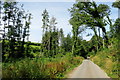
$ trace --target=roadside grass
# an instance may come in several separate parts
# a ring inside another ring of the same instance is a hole
[[[119,73],[118,75],[119,71],[119,69],[118,71],[120,64],[118,64],[118,60],[119,56],[118,51],[117,49],[113,47],[114,48],[105,49],[102,51],[97,52],[97,54],[96,55],[91,57],[91,60],[99,66],[107,73],[109,77],[114,78],[119,78]]]
[[[80,65],[82,62],[83,58],[79,56],[77,56],[73,57],[71,53],[67,53],[66,55],[62,56],[57,56],[54,58],[46,58],[42,57],[40,58],[36,58],[30,59],[32,58],[26,58],[22,60],[11,63],[10,62],[6,63],[2,63],[2,77],[5,78],[28,78],[32,79],[37,78],[65,78],[66,71],[67,72],[71,70],[78,65]]]

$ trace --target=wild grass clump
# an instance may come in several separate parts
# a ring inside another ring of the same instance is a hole
[[[69,53],[65,55],[66,56],[60,57],[58,56],[54,58],[38,58],[38,59],[36,58],[32,59],[28,58],[18,61],[17,61],[13,63],[4,63],[2,64],[3,70],[2,69],[3,78],[28,78],[32,79],[37,78],[64,78],[64,76],[66,72],[67,71],[76,66],[80,64],[81,64],[81,63],[83,59],[83,58],[78,56],[74,57],[70,55],[72,54]]]
[[[114,48],[109,48],[111,49],[104,49],[104,50],[99,52],[94,56],[92,57],[92,61],[98,65],[107,73],[109,77],[114,78],[118,78],[119,76],[118,72],[119,74],[119,70],[117,69],[119,69],[118,58],[118,52],[117,54],[118,50]]]

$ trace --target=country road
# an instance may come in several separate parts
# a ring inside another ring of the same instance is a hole
[[[101,69],[99,69],[101,68],[92,62],[93,61],[87,60],[83,60],[83,63],[72,71],[68,76],[68,78],[111,78],[109,77],[108,77],[106,73]]]

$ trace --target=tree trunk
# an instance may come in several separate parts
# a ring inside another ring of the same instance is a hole
[[[95,35],[97,38],[97,44],[98,42],[97,47],[97,52],[99,48],[99,39],[96,31],[94,27],[93,30],[95,34]]]
[[[105,48],[104,37],[104,33],[102,31],[103,37],[103,48]]]

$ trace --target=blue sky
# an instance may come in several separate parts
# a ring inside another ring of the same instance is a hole
[[[17,0],[15,1],[22,2],[75,2],[75,0]],[[112,2],[117,0],[89,0],[90,1],[103,2]],[[79,1],[83,1],[83,2],[88,0],[79,0]],[[13,0],[13,1],[14,1],[15,0]]]
[[[68,20],[70,19],[70,14],[68,10],[70,8],[71,8],[74,3],[75,2],[20,2],[20,3],[24,4],[24,8],[25,10],[29,10],[30,14],[31,12],[33,16],[33,19],[31,20],[32,24],[31,22],[30,37],[30,41],[35,42],[41,42],[42,36],[42,17],[41,15],[44,9],[48,9],[47,10],[49,13],[50,17],[54,16],[57,20],[56,20],[58,24],[56,25],[58,29],[59,28],[63,28],[65,36],[69,33],[71,32],[72,28],[72,26],[70,25]],[[118,13],[117,9],[111,7],[111,17],[112,19],[116,19],[118,15]],[[88,36],[90,37],[85,36],[89,33],[94,33],[90,30],[86,30],[82,35],[83,35],[83,39],[88,40],[92,37]],[[104,2],[104,3],[110,5],[110,7],[112,3],[110,2]],[[109,30],[108,27],[107,28],[106,26],[107,30]]]
[[[42,27],[41,29],[42,25],[42,18],[41,14],[42,14],[44,9],[48,9],[47,10],[49,13],[50,17],[54,16],[57,20],[56,19],[57,23],[57,28],[63,28],[64,32],[65,36],[66,35],[71,32],[72,27],[71,26],[68,21],[70,18],[70,14],[68,10],[68,8],[72,7],[73,3],[71,2],[58,2],[60,3],[56,2],[24,2],[23,5],[24,3],[24,8],[25,10],[29,10],[29,12],[31,12],[33,16],[33,19],[31,20],[32,24],[31,22],[30,36],[30,40],[34,42],[36,42],[41,41],[42,37]]]

